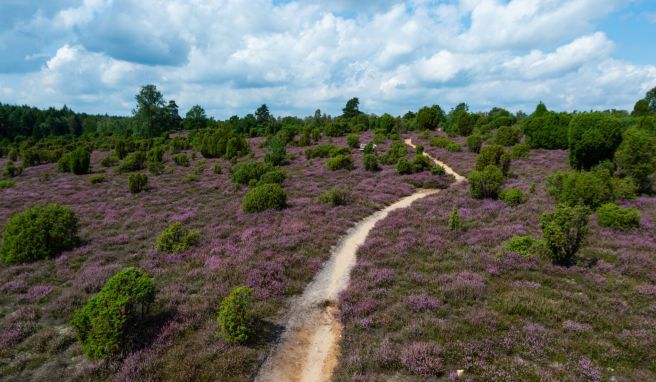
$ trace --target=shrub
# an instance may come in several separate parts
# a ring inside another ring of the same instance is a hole
[[[104,167],[110,167],[114,166],[119,163],[119,158],[115,155],[109,155],[105,157],[100,161],[100,165]]]
[[[486,167],[490,165],[494,165],[500,168],[504,176],[508,174],[510,166],[511,160],[510,156],[504,150],[502,146],[498,145],[493,145],[484,147],[476,158],[476,171],[482,171]]]
[[[450,152],[458,152],[462,151],[462,147],[458,144],[454,142],[450,142],[446,147],[446,150]]]
[[[68,167],[69,171],[76,175],[80,175],[88,173],[90,165],[90,152],[84,148],[80,147],[61,158],[68,157]]]
[[[147,175],[140,173],[131,173],[128,178],[128,188],[131,193],[135,194],[140,192],[146,190],[148,181]]]
[[[245,184],[243,185],[251,184],[251,182],[257,182],[261,176],[270,171],[273,170],[273,166],[270,163],[249,161],[236,164],[231,168],[232,178],[233,182],[237,184]]]
[[[90,175],[88,179],[89,184],[97,184],[102,183],[106,180],[105,176],[101,175]]]
[[[509,188],[511,189],[506,189],[500,192],[499,197],[503,202],[510,206],[515,206],[519,205],[523,203],[527,200],[527,196],[522,190],[514,188]]]
[[[329,190],[323,193],[318,196],[318,201],[322,203],[329,204],[335,206],[346,205],[348,201],[348,192],[334,187]]]
[[[378,162],[378,158],[376,154],[368,153],[370,154],[364,154],[363,157],[363,165],[366,171],[379,171],[380,167]]]
[[[604,113],[587,113],[574,116],[570,122],[568,135],[569,149],[569,157],[570,165],[576,169],[589,169],[593,166],[607,159],[612,159],[615,151],[621,143],[622,137],[622,130],[621,125],[618,119],[612,115]]]
[[[640,223],[640,214],[637,208],[623,208],[614,203],[607,203],[599,207],[596,211],[599,223],[602,226],[622,230],[628,230],[634,228],[639,227]]]
[[[84,307],[76,312],[71,321],[71,325],[75,330],[84,352],[91,359],[108,358],[120,352],[128,352],[141,331],[149,310],[149,306],[155,299],[155,286],[150,276],[135,268],[127,268],[112,276],[105,284],[99,293],[93,296]]]
[[[465,143],[469,151],[475,153],[479,153],[483,142],[483,138],[480,134],[476,133],[475,133],[469,136],[468,136]]]
[[[156,241],[156,247],[158,251],[162,252],[177,253],[184,252],[197,243],[199,238],[199,234],[186,228],[181,222],[175,222],[166,228],[158,237]]]
[[[54,257],[62,252],[76,247],[79,243],[78,231],[79,227],[78,219],[71,208],[55,204],[36,205],[10,217],[6,223],[0,239],[0,260],[7,264],[11,264],[35,261],[49,257]]]
[[[561,171],[551,176],[547,180],[547,192],[559,203],[571,206],[578,205],[584,205],[592,208],[596,208],[602,204],[613,200],[631,198],[635,196],[635,186],[631,181],[616,179],[612,178],[607,170],[600,169],[592,171]]]
[[[522,256],[529,256],[535,252],[539,244],[537,240],[530,236],[514,236],[504,244],[504,250],[518,254]]]
[[[357,135],[348,135],[346,139],[348,146],[352,148],[356,148],[358,147],[360,143],[359,136]]]
[[[430,168],[430,173],[433,175],[444,175],[446,172],[445,168],[442,166],[438,164],[432,164]]]
[[[222,174],[222,170],[221,165],[217,163],[214,167],[213,169],[214,173],[218,175]]]
[[[23,170],[23,166],[16,166],[14,162],[10,159],[6,164],[4,169],[3,176],[8,177],[12,177],[12,178],[22,174]]]
[[[265,184],[255,187],[246,194],[242,202],[242,207],[243,211],[248,213],[259,212],[269,209],[283,209],[286,205],[287,199],[287,195],[284,189],[279,184]]]
[[[221,301],[217,315],[217,319],[220,329],[220,334],[227,343],[234,343],[243,344],[253,335],[254,329],[254,319],[252,309],[252,289],[245,287],[236,287],[230,291],[229,295]]]
[[[162,162],[150,161],[147,165],[148,171],[154,175],[158,175],[162,173],[163,173],[165,167],[163,163]]]
[[[341,170],[339,169],[352,170],[354,167],[354,163],[351,155],[338,155],[331,158],[326,162],[326,168],[332,171]]]
[[[181,153],[180,154],[176,154],[171,157],[176,165],[181,166],[187,167],[191,164],[190,163],[189,159],[185,154]]]
[[[564,205],[559,205],[555,212],[546,212],[542,214],[540,221],[543,234],[543,240],[547,251],[547,255],[554,264],[567,265],[571,264],[583,241],[588,231],[588,216],[590,212],[589,208],[585,206],[576,206],[572,207]]]
[[[570,121],[570,116],[566,113],[545,112],[534,115],[522,121],[522,129],[525,135],[525,142],[530,148],[559,149],[566,149],[568,146],[568,128]]]
[[[162,163],[165,150],[166,149],[162,146],[155,146],[150,150],[148,151],[147,156],[147,161],[149,162],[153,162]]]
[[[121,164],[117,169],[117,172],[122,173],[142,170],[145,162],[146,156],[143,151],[137,151],[126,155]]]
[[[415,342],[407,346],[402,350],[399,358],[402,365],[414,374],[424,377],[428,377],[440,375],[444,370],[444,364],[442,358],[442,350],[439,344]]]
[[[305,155],[307,159],[320,158],[325,158],[329,157],[332,150],[336,148],[336,147],[330,144],[321,144],[317,146],[312,148],[307,148],[305,151]]]
[[[399,159],[404,158],[408,155],[408,149],[406,144],[400,141],[394,141],[390,146],[389,150],[380,158],[382,163],[390,165],[398,163]]]
[[[282,170],[278,169],[274,169],[266,173],[261,176],[258,182],[258,185],[265,184],[282,184],[286,178],[286,173]]]
[[[636,128],[631,128],[626,131],[622,142],[615,153],[614,159],[619,174],[629,176],[635,180],[640,192],[649,193],[652,191],[652,180],[651,176],[656,170],[656,137],[652,134],[644,130]]]
[[[364,148],[364,154],[375,154],[375,148],[374,144],[370,142],[371,143],[366,144]]]
[[[528,158],[530,149],[528,145],[519,143],[514,145],[511,154],[512,159],[524,159]]]
[[[265,162],[271,163],[273,165],[280,165],[286,163],[286,148],[285,144],[281,139],[276,136],[270,138],[268,144],[268,150],[265,156]]]
[[[460,217],[459,219],[458,209],[454,206],[450,215],[448,222],[448,226],[449,230],[453,231],[457,231],[461,228]]]
[[[10,179],[3,179],[5,180],[0,180],[0,190],[1,190],[12,187],[15,185],[15,181],[14,181]]]
[[[502,171],[497,167],[493,165],[489,165],[481,171],[476,170],[471,172],[468,177],[470,194],[475,198],[479,199],[486,198],[497,198],[499,190],[504,181],[504,177]]]
[[[18,150],[17,150],[14,148],[13,148],[9,150],[8,156],[9,160],[14,161],[14,162],[18,160],[19,155],[18,154]]]
[[[512,146],[520,142],[521,133],[519,129],[515,127],[506,126],[502,126],[497,129],[494,139],[495,144],[503,146]]]
[[[436,136],[429,141],[429,145],[433,147],[447,148],[451,143],[454,143],[446,137]]]
[[[203,130],[199,133],[197,138],[201,155],[205,158],[220,158],[231,159],[241,157],[248,154],[250,148],[247,141],[243,136],[239,135],[229,125],[222,125],[217,128]]]
[[[398,160],[396,168],[398,173],[399,174],[404,175],[408,174],[412,174],[413,172],[412,164],[405,158],[403,157]]]

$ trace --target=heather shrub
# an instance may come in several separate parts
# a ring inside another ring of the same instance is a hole
[[[273,169],[265,173],[259,178],[258,185],[267,184],[282,184],[286,178],[286,174],[283,170],[279,169]]]
[[[404,158],[408,155],[408,150],[407,145],[400,141],[394,141],[390,146],[389,150],[385,154],[380,157],[381,163],[390,165],[398,163],[399,159]]]
[[[101,175],[90,175],[88,179],[89,184],[97,184],[102,183],[106,180],[105,176]]]
[[[184,154],[183,153],[179,153],[172,156],[173,161],[176,165],[181,166],[188,167],[190,164],[189,158]]]
[[[469,151],[475,153],[479,153],[481,149],[483,142],[483,138],[480,134],[476,133],[473,134],[467,137],[465,143]]]
[[[1,190],[12,187],[15,185],[15,181],[14,181],[10,179],[3,179],[5,180],[0,180],[0,190]]]
[[[10,159],[6,164],[3,172],[3,176],[6,177],[15,177],[23,173],[23,166],[16,166],[14,162]]]
[[[11,264],[29,262],[55,256],[78,245],[80,240],[78,236],[79,226],[78,219],[71,208],[55,204],[36,205],[10,217],[5,224],[0,240],[0,260],[7,264]]]
[[[520,130],[517,127],[503,126],[498,128],[494,137],[494,143],[503,146],[512,146],[520,142],[521,134]]]
[[[444,366],[442,358],[442,349],[438,344],[430,343],[416,342],[407,346],[401,351],[400,358],[401,364],[412,373],[424,377],[432,377],[437,376],[444,372]]]
[[[74,329],[86,355],[92,359],[109,358],[117,353],[128,352],[141,332],[149,311],[149,307],[155,299],[155,286],[150,276],[135,268],[127,268],[113,275],[105,284],[99,293],[93,296],[84,307],[76,312],[71,321],[71,325]]]
[[[156,241],[156,247],[158,251],[162,252],[177,253],[184,252],[197,243],[199,238],[199,234],[186,228],[181,222],[175,222],[166,228],[158,237]]]
[[[518,254],[522,256],[529,256],[536,252],[536,250],[539,245],[537,240],[530,236],[514,236],[504,244],[504,248],[506,251]]]
[[[142,170],[146,159],[146,154],[142,151],[137,151],[127,155],[117,169],[117,172],[122,173]]]
[[[357,148],[358,147],[360,143],[359,136],[357,135],[348,135],[346,138],[347,143],[349,147],[353,148]]]
[[[322,203],[329,204],[333,206],[338,206],[347,204],[348,200],[348,192],[338,188],[334,187],[329,190],[323,193],[318,196],[318,201]]]
[[[119,158],[115,155],[112,154],[105,157],[100,161],[100,165],[104,167],[110,167],[114,166],[119,163]]]
[[[131,173],[128,178],[128,186],[129,192],[134,194],[139,193],[147,189],[148,178],[146,174],[138,173]]]
[[[624,208],[614,203],[607,203],[599,207],[596,212],[600,226],[602,226],[620,230],[629,230],[640,226],[640,214],[637,208]]]
[[[222,170],[221,165],[217,163],[214,167],[213,169],[214,173],[218,175],[222,174]]]
[[[630,128],[625,133],[622,142],[615,153],[614,158],[618,173],[622,175],[628,176],[634,179],[640,192],[649,193],[653,191],[652,176],[656,171],[656,137],[651,132],[636,128]]]
[[[489,165],[481,171],[475,170],[471,172],[468,177],[470,194],[475,198],[479,199],[486,198],[497,198],[500,189],[504,181],[504,176],[501,170],[497,167],[493,165]]]
[[[547,251],[547,255],[551,260],[555,264],[567,265],[571,264],[585,237],[588,231],[588,216],[590,212],[589,208],[585,206],[576,206],[572,207],[565,205],[559,205],[554,212],[546,212],[541,215],[540,222],[543,233],[543,241]]]
[[[376,154],[364,154],[363,157],[363,166],[365,170],[374,172],[380,170],[380,167],[378,162],[378,158]]]
[[[512,159],[524,159],[528,158],[530,149],[528,145],[519,143],[514,145],[511,154]]]
[[[252,189],[243,197],[242,206],[243,211],[248,213],[259,212],[269,209],[283,209],[286,205],[287,199],[287,195],[284,189],[279,184],[263,184]]]
[[[499,199],[505,203],[510,206],[515,206],[519,205],[523,203],[527,200],[527,196],[522,190],[513,188],[502,190],[499,194]]]
[[[574,116],[570,122],[568,134],[569,150],[569,160],[572,167],[576,169],[589,169],[595,165],[607,159],[612,159],[615,151],[622,141],[622,129],[621,124],[615,116],[604,113],[587,113]]]
[[[458,212],[458,208],[454,207],[450,215],[448,222],[448,226],[449,230],[453,231],[457,231],[461,228],[461,224]]]
[[[476,158],[476,170],[481,171],[489,165],[494,165],[500,168],[504,176],[508,174],[510,166],[511,160],[510,155],[505,152],[502,146],[498,145],[493,145],[484,147]]]
[[[332,171],[341,170],[341,169],[350,170],[354,169],[354,163],[352,158],[350,154],[348,155],[341,154],[336,156],[329,159],[326,163],[326,168]]]
[[[252,289],[245,287],[236,287],[230,291],[229,295],[222,300],[220,304],[217,319],[220,329],[220,336],[228,343],[244,344],[253,334],[255,321],[252,310]]]

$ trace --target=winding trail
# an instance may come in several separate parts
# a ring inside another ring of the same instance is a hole
[[[339,356],[339,341],[341,337],[341,326],[337,318],[338,310],[336,304],[338,294],[348,286],[351,271],[356,263],[356,253],[378,221],[384,219],[391,211],[409,207],[414,201],[439,192],[437,189],[422,189],[372,214],[352,227],[333,249],[330,258],[300,296],[295,298],[287,315],[287,324],[279,342],[272,351],[255,378],[255,382],[321,382],[330,380]],[[447,174],[454,176],[457,184],[465,179],[446,164],[425,153],[434,162],[444,167]],[[410,147],[416,147],[409,138],[404,141]]]

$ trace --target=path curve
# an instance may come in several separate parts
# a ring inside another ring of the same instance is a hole
[[[337,317],[338,310],[336,305],[338,294],[348,286],[351,271],[356,263],[356,253],[378,221],[384,219],[392,211],[408,207],[415,201],[439,192],[437,189],[422,189],[374,213],[352,227],[332,250],[330,258],[300,296],[292,301],[285,329],[278,343],[271,352],[255,378],[255,382],[321,382],[330,380],[339,356],[339,340],[341,336],[341,326]],[[458,174],[449,166],[424,152],[435,163],[444,167],[446,172],[454,177],[457,183],[462,182],[465,178]],[[409,138],[404,141],[410,147],[416,147]]]

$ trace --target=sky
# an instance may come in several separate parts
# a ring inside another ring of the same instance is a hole
[[[336,116],[350,97],[360,98],[360,109],[368,113],[401,115],[426,105],[439,104],[445,111],[464,101],[473,111],[485,111],[495,106],[530,112],[540,100],[553,110],[628,109],[656,84],[656,0],[389,0],[296,0],[0,0],[0,102],[46,107],[67,105],[77,111],[102,114],[129,115],[135,106],[134,96],[143,84],[155,84],[167,100],[175,99],[183,116],[192,105],[201,105],[209,115],[221,119],[253,112],[260,104],[267,104],[274,115],[310,115],[317,109]]]

